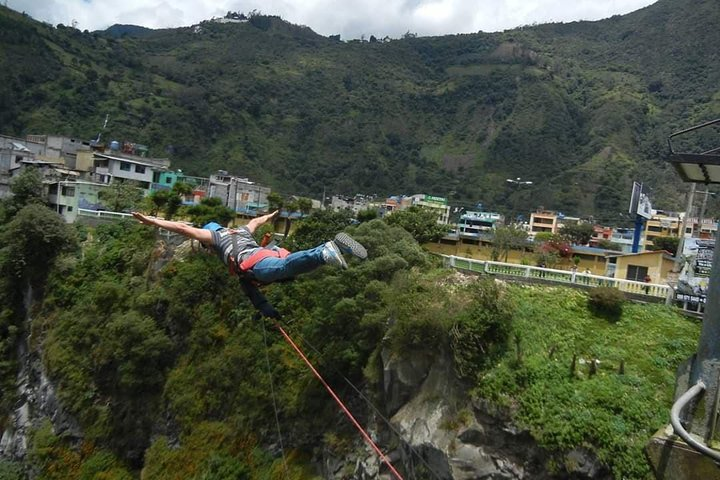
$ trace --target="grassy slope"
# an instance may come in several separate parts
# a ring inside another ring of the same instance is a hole
[[[598,452],[599,458],[611,466],[615,478],[650,478],[642,449],[651,435],[668,421],[673,397],[675,368],[694,352],[700,325],[662,306],[627,304],[620,320],[614,323],[594,315],[588,310],[586,294],[571,289],[511,286],[517,305],[514,328],[520,337],[522,361],[518,367],[516,349],[510,349],[502,360],[482,378],[474,394],[491,398],[510,407],[520,424],[528,428],[541,445],[554,449],[564,450],[587,445]],[[600,359],[598,374],[590,377],[588,361]],[[569,375],[574,354],[578,359],[575,375]],[[619,374],[620,363],[624,362],[625,374]]]

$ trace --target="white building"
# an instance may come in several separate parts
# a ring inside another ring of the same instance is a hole
[[[450,214],[450,208],[446,198],[423,194],[415,194],[410,197],[412,200],[412,205],[417,205],[422,207],[429,208],[437,212],[438,216],[437,222],[440,224],[449,224]]]
[[[231,175],[226,171],[222,170],[210,176],[208,187],[208,197],[221,199],[225,206],[232,209],[236,212],[251,215],[256,215],[260,212],[268,209],[268,199],[271,189],[251,181],[247,178],[242,178]]]
[[[110,184],[117,180],[124,181],[133,181],[138,182],[139,187],[149,193],[153,180],[154,173],[157,171],[165,171],[170,165],[169,159],[156,159],[118,153],[109,154],[96,152],[93,152],[93,166],[92,170],[98,183]]]

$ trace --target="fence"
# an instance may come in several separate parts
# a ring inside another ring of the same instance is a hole
[[[116,221],[130,219],[132,218],[132,214],[118,212],[78,208],[78,216],[90,219],[102,221]],[[174,235],[178,235],[159,227],[158,232],[161,236],[168,238]]]
[[[442,255],[446,265],[457,269],[480,273],[519,277],[530,279],[537,279],[542,281],[569,284],[592,287],[604,286],[616,288],[626,293],[666,299],[670,292],[670,287],[666,285],[641,282],[570,271],[491,261],[484,261],[449,255]]]

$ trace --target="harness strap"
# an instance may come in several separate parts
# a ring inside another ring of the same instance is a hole
[[[238,247],[236,232],[231,230],[232,249],[228,259],[228,263],[229,271],[231,275],[240,275],[240,270],[237,263]]]
[[[239,272],[246,272],[254,267],[257,263],[266,258],[270,257],[279,258],[286,258],[291,253],[287,250],[282,248],[274,249],[261,248],[239,264]]]

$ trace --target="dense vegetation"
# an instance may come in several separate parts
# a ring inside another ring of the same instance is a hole
[[[147,478],[208,479],[241,478],[314,478],[318,447],[342,456],[352,451],[357,435],[346,422],[338,420],[337,410],[322,388],[269,325],[256,321],[238,286],[214,255],[183,243],[173,254],[156,241],[153,230],[134,223],[118,223],[80,230],[82,250],[66,250],[44,268],[50,270],[41,305],[34,309],[33,346],[41,348],[43,362],[65,408],[78,419],[84,438],[55,433],[49,422],[35,426],[28,460],[44,479],[135,478],[141,468]],[[452,355],[456,374],[475,395],[501,405],[551,453],[557,452],[557,462],[547,467],[563,473],[562,453],[577,446],[593,449],[617,478],[646,478],[649,472],[641,448],[648,437],[666,422],[676,365],[692,353],[699,327],[664,307],[624,305],[615,317],[594,309],[585,294],[570,290],[505,286],[488,280],[470,281],[433,265],[433,261],[404,230],[376,219],[348,229],[368,247],[369,259],[344,271],[326,267],[290,283],[274,284],[266,293],[285,317],[290,334],[300,340],[331,384],[342,388],[345,377],[373,392],[380,389],[380,348],[387,348],[396,355]],[[329,229],[346,226],[349,218],[320,212],[298,227],[297,245],[319,243]],[[278,406],[286,457],[278,457],[272,391]],[[12,215],[2,231],[20,233],[13,227],[28,211],[46,208],[34,203]],[[23,478],[19,466],[0,461],[0,471],[12,478]],[[366,420],[366,407],[343,387],[359,418]],[[23,323],[15,321],[15,335],[4,338],[9,346],[19,339]],[[12,387],[15,372],[3,370],[3,384]],[[47,235],[25,224],[29,240]],[[592,374],[586,361],[600,360]],[[4,413],[12,404],[4,399]]]
[[[597,22],[538,25],[498,33],[398,39],[388,42],[340,42],[270,16],[255,15],[247,24],[202,23],[198,30],[192,27],[152,31],[117,27],[104,33],[40,24],[0,6],[0,133],[13,134],[53,132],[95,139],[107,113],[111,118],[103,139],[125,139],[150,145],[153,156],[170,156],[174,165],[190,173],[207,174],[218,167],[262,181],[281,191],[320,197],[320,192],[393,194],[422,192],[449,197],[453,203],[482,201],[488,209],[517,213],[543,205],[569,214],[592,215],[611,224],[623,223],[632,180],[644,181],[657,208],[682,208],[678,176],[667,169],[665,138],[670,132],[720,115],[717,86],[720,79],[717,45],[719,14],[714,0],[663,0],[634,13]],[[533,187],[512,188],[504,179],[519,176],[534,181]]]

